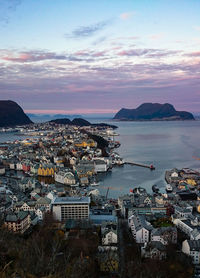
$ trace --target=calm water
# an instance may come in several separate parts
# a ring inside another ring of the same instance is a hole
[[[154,164],[156,168],[155,172],[148,169],[135,166],[126,165],[122,167],[115,167],[112,172],[107,175],[101,182],[99,189],[101,188],[101,192],[105,192],[108,186],[111,188],[109,192],[109,197],[116,197],[122,194],[128,193],[130,189],[138,186],[142,186],[146,188],[148,192],[151,192],[151,188],[153,184],[157,184],[161,188],[161,192],[164,192],[166,184],[164,178],[165,170],[174,168],[175,167],[179,168],[188,167],[200,169],[200,161],[194,159],[193,156],[200,157],[200,121],[184,121],[180,122],[114,122],[119,128],[115,131],[121,135],[117,138],[121,143],[121,147],[117,150],[122,157],[135,162],[139,162],[147,164]]]
[[[174,168],[175,167],[179,168],[188,167],[200,169],[200,161],[194,159],[193,156],[200,157],[200,121],[184,121],[180,122],[114,122],[119,128],[115,131],[121,135],[116,138],[121,142],[121,147],[116,151],[125,159],[126,159],[147,164],[153,163],[156,168],[155,172],[148,169],[135,166],[126,165],[122,167],[116,167],[109,173],[100,177],[101,182],[98,188],[104,194],[109,186],[110,188],[108,197],[117,197],[120,195],[128,193],[130,189],[139,186],[143,186],[150,192],[153,184],[157,184],[164,193],[165,183],[166,185],[164,178],[165,170]],[[0,133],[0,142],[3,142],[7,140],[14,140],[22,138],[18,137],[11,133]],[[108,123],[113,124],[113,122],[106,121]]]
[[[11,142],[17,140],[22,140],[27,138],[27,135],[20,135],[15,132],[0,132],[0,143],[3,143],[9,141]]]

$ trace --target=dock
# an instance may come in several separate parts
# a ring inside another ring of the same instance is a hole
[[[127,161],[126,161],[122,164],[126,165],[124,164],[130,165],[142,167],[147,168],[151,170],[155,170],[155,168],[153,164],[149,165],[135,162]]]

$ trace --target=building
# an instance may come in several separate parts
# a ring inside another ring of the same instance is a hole
[[[182,252],[188,255],[192,258],[193,264],[200,264],[200,240],[185,240],[184,242],[183,240],[182,247]]]
[[[89,213],[90,197],[58,197],[53,201],[52,206],[52,211],[56,219],[62,222],[66,221],[68,219],[88,219],[89,217]]]
[[[74,145],[77,147],[82,148],[80,147],[84,148],[89,147],[94,148],[98,145],[97,144],[94,140],[90,139],[86,140],[84,140],[80,141],[82,140],[76,141]]]
[[[164,245],[161,242],[157,241],[152,241],[148,243],[143,244],[145,245],[141,247],[141,256],[145,258],[149,258],[158,260],[162,260],[166,258],[166,249]]]
[[[83,177],[87,177],[92,176],[96,173],[95,172],[94,162],[90,161],[85,161],[81,160],[79,164],[74,167],[75,173],[77,173],[79,179]]]
[[[117,226],[117,224],[115,223],[109,222],[111,223],[104,222],[103,224],[102,222],[101,229],[102,241],[102,245],[108,246],[113,245],[117,245],[118,241]]]
[[[159,228],[154,228],[151,233],[151,241],[156,242],[160,242],[164,245],[166,245],[170,243],[175,244],[177,243],[177,231],[176,227],[161,227]]]
[[[94,160],[95,172],[97,173],[102,172],[106,172],[108,170],[108,166],[106,162],[104,160],[100,159],[94,159],[93,162]]]
[[[40,167],[38,169],[38,175],[41,176],[50,176],[54,177],[54,176],[56,169],[54,166],[54,165],[49,164],[47,165],[40,165]]]
[[[55,181],[62,184],[71,185],[75,185],[76,183],[75,177],[73,173],[68,170],[66,172],[66,170],[64,171],[60,171],[57,173],[55,173]]]
[[[6,228],[10,231],[14,232],[15,233],[24,233],[30,226],[31,221],[30,216],[28,211],[19,211],[18,213],[14,213],[10,214],[7,215],[4,223]]]
[[[184,233],[189,236],[191,240],[195,239],[199,239],[200,235],[200,228],[199,221],[197,217],[196,218],[192,216],[190,218],[184,219],[186,218],[181,219],[177,218],[173,218],[173,222],[176,226],[179,229]]]
[[[149,242],[150,240],[150,235],[153,228],[150,223],[147,222],[144,216],[140,215],[132,215],[128,220],[128,224],[131,230],[132,234],[134,238],[137,243],[142,243]]]
[[[185,206],[184,207],[178,206],[174,206],[174,213],[177,217],[178,218],[187,218],[192,215],[193,207],[191,205],[185,204]]]

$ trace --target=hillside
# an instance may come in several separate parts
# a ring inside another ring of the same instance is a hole
[[[173,105],[167,103],[163,104],[155,103],[145,103],[134,109],[130,109],[122,108],[119,112],[118,111],[114,117],[114,119],[121,120],[194,120],[194,116],[190,113],[185,111],[176,111]]]
[[[81,127],[86,126],[90,126],[102,128],[111,128],[115,129],[118,128],[118,127],[114,125],[110,125],[105,123],[91,123],[88,121],[84,119],[80,118],[76,118],[71,121],[67,118],[62,118],[64,119],[57,119],[49,121],[49,123],[61,124],[70,125],[80,126]]]
[[[0,127],[10,127],[18,125],[22,125],[31,124],[32,122],[29,118],[24,112],[23,110],[16,102],[8,100],[0,100]]]

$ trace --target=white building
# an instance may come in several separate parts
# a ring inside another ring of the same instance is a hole
[[[178,178],[179,176],[177,172],[175,171],[171,173],[171,177],[174,178]]]
[[[52,211],[56,219],[62,222],[67,220],[68,219],[89,219],[89,213],[90,197],[58,197],[53,201],[52,206]]]
[[[183,240],[182,247],[182,252],[188,255],[192,258],[193,264],[200,264],[200,240],[185,240],[184,242]]]
[[[132,234],[134,238],[137,243],[142,243],[149,242],[150,238],[150,235],[151,231],[153,228],[150,223],[149,223],[145,220],[144,216],[140,215],[132,215],[128,220],[128,224],[132,232]]]
[[[98,159],[94,159],[95,172],[97,173],[102,172],[106,172],[108,170],[108,166],[106,162],[104,160]]]
[[[38,218],[38,220],[41,220],[39,221],[43,220],[45,212],[45,208],[43,207],[41,207],[37,209],[35,213],[37,214]]]
[[[73,173],[69,171],[60,171],[57,173],[55,173],[55,181],[59,183],[68,185],[72,185],[76,184],[76,181]]]
[[[117,231],[111,230],[107,230],[109,231],[105,231],[103,234],[102,239],[102,244],[105,245],[110,245],[117,244],[118,242]]]
[[[20,162],[19,161],[16,165],[16,170],[20,170],[19,171],[23,170],[22,163]]]
[[[173,218],[173,222],[176,226],[178,228],[183,232],[190,237],[191,240],[195,239],[199,239],[200,237],[200,224],[198,218],[191,217],[186,219]]]

